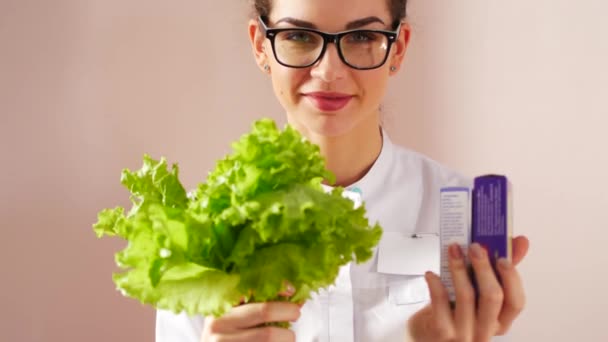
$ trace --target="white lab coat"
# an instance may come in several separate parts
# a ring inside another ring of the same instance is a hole
[[[427,269],[439,273],[438,210],[440,188],[444,186],[471,186],[471,181],[420,154],[393,144],[383,131],[383,146],[380,155],[368,173],[360,180],[347,189],[360,194],[365,205],[370,223],[379,222],[383,229],[383,236],[371,260],[363,264],[350,264],[342,267],[335,284],[312,297],[301,309],[301,317],[292,327],[299,342],[339,342],[404,341],[406,337],[406,327],[408,318],[429,303],[430,297],[423,275]],[[166,311],[157,311],[156,342],[199,342],[203,325],[203,317],[189,317],[184,314],[176,315]]]

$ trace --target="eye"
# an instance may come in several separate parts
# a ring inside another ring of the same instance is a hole
[[[359,43],[372,42],[376,40],[377,39],[376,34],[372,32],[362,31],[357,31],[359,32],[354,32],[348,35],[348,41],[352,43]]]
[[[315,36],[309,32],[303,31],[290,31],[285,33],[284,39],[289,41],[307,43],[311,43],[316,41]]]

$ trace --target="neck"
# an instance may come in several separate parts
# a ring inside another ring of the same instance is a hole
[[[332,185],[346,187],[361,179],[370,169],[379,155],[382,148],[382,136],[378,122],[375,117],[373,123],[362,123],[343,135],[335,136],[328,136],[320,135],[310,130],[300,130],[310,141],[318,145],[323,156],[326,162],[326,166],[336,177],[336,182]]]

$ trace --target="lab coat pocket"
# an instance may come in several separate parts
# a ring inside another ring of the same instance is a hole
[[[395,305],[402,305],[420,303],[429,301],[430,297],[427,285],[423,276],[426,271],[433,271],[438,273],[439,265],[439,241],[437,236],[432,234],[424,234],[414,237],[410,234],[391,232],[385,232],[379,246],[377,271],[387,275],[389,280],[388,287],[388,301]]]
[[[405,305],[421,303],[430,301],[430,297],[427,285],[423,277],[418,276],[410,278],[404,282],[395,283],[388,286],[388,302],[394,305]]]

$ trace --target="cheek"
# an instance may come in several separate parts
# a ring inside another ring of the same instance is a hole
[[[280,68],[273,75],[273,82],[275,90],[275,94],[284,102],[294,102],[298,100],[301,89],[301,84],[306,80],[306,73],[301,70],[294,69]]]
[[[366,101],[370,101],[377,102],[381,101],[380,97],[383,95],[388,81],[388,77],[381,73],[374,73],[376,74],[371,74],[366,77],[360,79],[360,83],[362,86]]]

